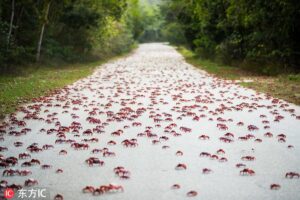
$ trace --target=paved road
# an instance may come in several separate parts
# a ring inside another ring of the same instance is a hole
[[[270,200],[280,199],[291,200],[300,199],[300,180],[295,173],[300,173],[300,108],[269,96],[242,87],[232,82],[213,77],[191,66],[171,47],[164,44],[142,44],[132,55],[106,64],[98,68],[94,74],[50,95],[36,99],[34,103],[22,107],[18,112],[7,119],[7,125],[0,128],[4,138],[0,142],[3,165],[14,162],[9,156],[18,157],[18,163],[5,169],[15,169],[14,176],[2,176],[0,180],[6,180],[10,184],[24,185],[24,181],[30,178],[36,179],[39,187],[45,187],[50,191],[51,199],[57,194],[62,194],[66,200],[86,199],[143,200],[224,199],[243,199]],[[99,187],[101,184],[109,187],[102,187],[104,194],[95,197],[92,193],[83,193],[82,189],[86,186]],[[26,170],[33,172],[27,176],[19,176],[16,170]],[[31,158],[19,159],[19,153],[28,152]],[[270,190],[270,184],[280,184],[280,190]],[[288,172],[295,172],[293,178],[284,178]],[[109,184],[123,187],[124,191],[112,188]],[[42,164],[37,164],[30,159],[38,159]],[[56,169],[62,169],[63,173],[56,173]],[[180,188],[172,188],[173,184],[178,184]],[[190,191],[198,192],[196,197],[188,197],[196,194]],[[118,169],[114,170],[117,166],[123,166]],[[5,168],[1,168],[2,174]]]

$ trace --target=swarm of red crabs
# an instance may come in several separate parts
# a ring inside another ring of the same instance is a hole
[[[107,185],[102,185],[98,187],[91,186],[87,186],[84,188],[82,190],[83,193],[90,193],[95,196],[102,195],[106,193],[110,193],[123,192],[124,190],[122,186],[120,185],[109,184]]]
[[[251,182],[257,177],[264,176],[264,172],[257,164],[267,161],[271,162],[281,153],[288,156],[294,156],[298,148],[295,137],[288,128],[281,128],[287,120],[299,123],[300,117],[297,109],[283,101],[272,97],[243,89],[234,82],[227,81],[196,72],[186,64],[178,65],[167,57],[165,66],[151,63],[151,67],[141,64],[148,59],[147,55],[140,65],[131,68],[121,62],[117,62],[74,84],[51,92],[45,96],[34,99],[32,103],[20,106],[17,112],[9,115],[0,125],[0,168],[2,175],[0,189],[10,188],[17,190],[23,187],[53,187],[48,185],[42,185],[45,174],[55,180],[68,178],[72,181],[79,181],[75,178],[83,174],[91,179],[103,180],[103,177],[109,177],[109,182],[120,181],[124,186],[113,184],[90,186],[88,182],[81,182],[82,192],[96,196],[111,193],[119,193],[124,196],[128,190],[125,184],[130,184],[141,179],[137,176],[149,173],[130,168],[140,164],[137,160],[149,161],[157,157],[171,162],[151,163],[143,163],[148,166],[139,166],[142,171],[153,163],[153,179],[162,171],[179,177],[172,186],[166,186],[175,195],[181,192],[186,197],[201,196],[203,188],[192,188],[180,191],[191,186],[179,180],[183,177],[191,178],[190,173],[195,180],[199,177],[207,178],[218,176],[226,170],[232,170],[236,179]],[[285,188],[287,184],[300,179],[299,168],[283,170],[280,175],[286,182],[279,183],[264,183],[264,187],[273,192]],[[74,167],[79,167],[85,171],[70,175]],[[271,149],[270,154],[260,151],[264,145]],[[54,199],[63,200],[64,194],[55,194]],[[82,195],[80,190],[76,191],[70,188],[74,194]],[[195,146],[196,152],[190,152]],[[159,182],[159,180],[145,180]]]

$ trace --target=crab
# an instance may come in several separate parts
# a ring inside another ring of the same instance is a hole
[[[171,187],[171,189],[180,189],[180,185],[178,184],[173,184]]]
[[[63,200],[64,199],[62,195],[60,194],[56,194],[54,198],[54,200]]]
[[[52,166],[47,164],[45,164],[40,166],[42,167],[40,168],[44,169],[48,169],[52,168]]]
[[[293,179],[294,178],[300,178],[300,174],[296,172],[287,172],[285,176],[285,178]]]
[[[18,159],[26,159],[31,158],[31,155],[29,153],[25,152],[26,153],[20,153],[18,157],[20,158]]]
[[[194,197],[198,195],[198,193],[196,191],[192,190],[193,191],[189,191],[187,194],[188,197]]]
[[[255,175],[255,174],[254,170],[247,168],[244,169],[240,171],[240,175],[247,175],[251,176]]]
[[[96,189],[92,186],[86,186],[86,187],[82,189],[83,193],[93,193],[95,190]]]
[[[205,174],[209,174],[213,172],[211,169],[205,168],[203,170],[202,168],[202,173]]]
[[[278,190],[282,187],[278,184],[271,184],[270,187],[271,190]]]
[[[180,163],[174,168],[177,170],[186,170],[187,168],[186,164]]]
[[[31,187],[38,184],[38,181],[34,179],[29,179],[25,180],[24,186],[25,185],[27,187]]]

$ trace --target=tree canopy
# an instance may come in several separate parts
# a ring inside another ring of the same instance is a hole
[[[134,20],[134,6],[139,6],[136,0],[50,0],[45,1],[35,0],[24,0],[20,1],[10,0],[4,0],[0,2],[0,63],[2,68],[11,65],[29,62],[33,62],[41,44],[41,54],[42,60],[49,59],[60,59],[68,61],[83,59],[88,55],[103,55],[128,50],[134,42],[136,27],[131,20]]]
[[[248,62],[255,62],[261,64],[266,64],[275,63],[281,67],[291,67],[300,69],[300,41],[299,37],[300,33],[300,2],[296,0],[276,0],[272,1],[262,0],[193,0],[189,1],[175,0],[165,0],[161,7],[165,20],[164,28],[166,37],[174,43],[186,43],[202,57],[218,59],[226,63],[233,61]]]
[[[290,67],[299,70],[300,62],[300,2],[296,0],[276,0],[272,1],[262,0],[139,0],[26,0],[19,1],[15,0],[1,0],[0,5],[0,60],[1,68],[8,68],[12,65],[50,59],[58,59],[66,61],[82,60],[92,56],[104,56],[108,54],[117,54],[129,50],[135,42],[168,41],[173,44],[190,46],[200,57],[220,60],[225,63],[238,62],[242,63],[253,62],[263,65],[274,64],[282,68]]]

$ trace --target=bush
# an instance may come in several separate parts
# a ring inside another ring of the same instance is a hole
[[[182,25],[176,22],[174,22],[172,23],[166,24],[164,28],[163,26],[162,35],[163,39],[168,41],[172,44],[179,45],[186,44],[186,41],[187,43],[184,33],[184,29],[183,31]]]
[[[203,37],[194,40],[195,50],[195,52],[201,56],[201,57],[206,58],[213,58],[215,55],[216,43],[207,36],[203,36]]]

